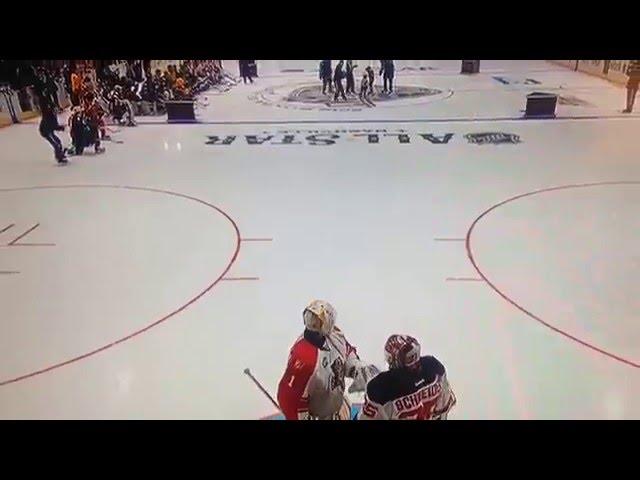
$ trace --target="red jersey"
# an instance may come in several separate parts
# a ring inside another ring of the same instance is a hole
[[[95,127],[102,125],[103,116],[105,115],[105,112],[96,100],[94,100],[90,103],[85,103],[84,112],[87,117],[89,124]]]
[[[322,419],[343,418],[345,410],[350,408],[344,395],[345,389],[345,377],[353,378],[356,370],[361,364],[354,347],[348,343],[344,334],[335,326],[331,333],[325,337],[308,330],[297,340],[291,349],[286,370],[279,384],[278,391],[278,402],[287,420],[314,418]]]

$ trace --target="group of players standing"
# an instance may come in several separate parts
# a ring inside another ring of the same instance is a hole
[[[162,110],[165,100],[172,99],[179,100],[188,99],[220,82],[223,75],[222,62],[214,60],[187,60],[181,63],[179,70],[175,65],[169,65],[164,73],[158,68],[153,76],[149,68],[144,72],[142,62],[127,63],[126,73],[117,72],[117,65],[105,66],[98,79],[96,69],[75,66],[64,75],[67,80],[67,88],[72,106],[69,122],[71,145],[65,149],[55,131],[62,131],[65,127],[59,124],[56,113],[61,110],[58,101],[55,82],[51,81],[45,70],[41,70],[40,79],[34,86],[38,96],[42,115],[40,126],[40,133],[53,147],[56,160],[61,164],[67,163],[67,155],[81,155],[86,148],[93,146],[97,154],[105,151],[100,142],[108,139],[106,121],[107,117],[111,118],[117,125],[136,126],[134,103],[154,103],[157,109]]]
[[[57,114],[60,108],[57,102],[57,96],[50,85],[45,82],[35,85],[41,113],[41,118],[39,129],[41,136],[50,143],[54,150],[54,156],[59,164],[67,164],[67,154],[80,153],[87,142],[94,144],[96,153],[104,153],[104,148],[100,146],[100,130],[105,128],[103,119],[105,111],[97,102],[95,92],[88,76],[79,88],[78,97],[73,97],[74,104],[69,121],[72,143],[76,148],[65,148],[55,132],[64,130],[65,126],[59,124]],[[79,153],[77,146],[81,144]]]
[[[346,60],[346,66],[344,60],[340,60],[333,70],[331,60],[321,60],[319,67],[319,77],[322,82],[322,93],[326,95],[328,86],[329,93],[334,93],[334,101],[338,102],[340,98],[347,102],[346,94],[351,94],[355,95],[355,75],[354,70],[359,66],[353,64],[353,60]],[[372,67],[368,65],[363,72],[360,84],[360,90],[358,94],[361,101],[369,103],[369,98],[374,92],[375,73]],[[380,69],[379,74],[384,80],[382,94],[393,94],[393,80],[395,73],[395,68],[393,60],[380,60]],[[343,80],[346,80],[346,91],[343,85]]]
[[[456,402],[456,398],[447,379],[445,367],[434,356],[421,356],[420,345],[416,339],[407,335],[391,335],[385,343],[384,351],[389,370],[381,372],[373,365],[362,361],[354,348],[335,324],[337,313],[333,306],[326,301],[314,300],[303,311],[304,332],[291,348],[287,366],[278,386],[278,402],[286,420],[351,420],[351,407],[349,399],[345,395],[345,378],[354,379],[347,393],[365,392],[365,402],[357,418],[361,420],[392,419],[421,420],[444,420]]]
[[[133,108],[131,104],[126,98],[121,86],[116,85],[107,91],[102,83],[98,85],[94,77],[88,72],[82,76],[79,72],[72,72],[71,77],[71,101],[72,105],[68,123],[71,139],[71,145],[66,149],[54,132],[64,130],[65,126],[59,124],[57,114],[61,110],[52,86],[45,82],[35,85],[42,117],[39,128],[41,136],[49,142],[54,150],[54,156],[59,164],[64,164],[68,162],[67,155],[81,155],[86,147],[93,146],[96,153],[102,153],[106,150],[101,146],[101,142],[109,138],[106,129],[105,117],[109,114],[117,121],[130,126],[135,126]]]

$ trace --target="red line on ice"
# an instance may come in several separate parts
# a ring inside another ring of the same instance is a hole
[[[144,333],[177,315],[200,299],[217,285],[229,271],[237,259],[240,249],[240,232],[236,223],[228,214],[219,208],[203,200],[183,194],[160,189],[115,185],[64,185],[62,186],[41,186],[0,189],[0,193],[5,192],[56,189],[119,189],[159,193],[186,199],[202,204],[216,211],[222,215],[231,223],[236,235],[236,244],[235,249],[227,265],[221,274],[201,291],[185,303],[159,319],[132,333],[109,343],[64,361],[12,378],[0,381],[0,387],[28,379],[80,361],[121,344]]]

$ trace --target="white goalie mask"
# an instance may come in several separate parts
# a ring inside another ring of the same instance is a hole
[[[314,300],[304,309],[303,316],[304,324],[307,329],[324,335],[328,335],[333,330],[337,314],[335,309],[332,305],[325,301],[319,300]]]

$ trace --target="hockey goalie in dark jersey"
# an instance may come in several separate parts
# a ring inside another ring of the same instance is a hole
[[[365,402],[359,420],[444,420],[456,402],[456,398],[447,380],[445,368],[434,356],[420,356],[420,345],[415,338],[403,335],[391,335],[385,345],[385,357],[390,369],[379,374],[368,383],[366,389]]]

